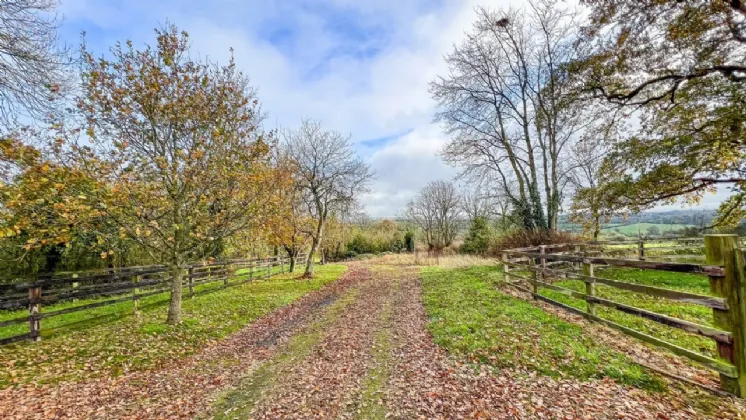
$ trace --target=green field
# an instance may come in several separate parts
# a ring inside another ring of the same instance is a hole
[[[643,223],[636,223],[632,224],[627,224],[605,225],[600,232],[603,234],[609,234],[618,233],[627,236],[638,236],[638,234],[646,235],[651,227],[657,228],[660,234],[673,233],[673,232],[682,230],[688,227],[694,227],[693,225],[677,224],[644,223]]]

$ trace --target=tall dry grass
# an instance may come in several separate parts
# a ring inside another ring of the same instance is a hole
[[[496,259],[492,258],[469,255],[458,254],[435,256],[417,252],[419,253],[410,253],[394,254],[384,255],[367,261],[374,264],[397,266],[429,266],[452,267],[462,267],[480,265],[493,265],[497,263]]]

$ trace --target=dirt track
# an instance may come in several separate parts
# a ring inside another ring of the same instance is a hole
[[[1,418],[271,418],[533,418],[656,419],[701,418],[687,408],[632,388],[619,386],[610,380],[583,382],[526,375],[510,369],[497,372],[461,365],[434,344],[426,330],[426,317],[421,295],[421,283],[416,268],[353,265],[341,280],[261,319],[227,339],[184,361],[176,362],[156,372],[140,372],[113,379],[103,379],[84,383],[0,391]]]

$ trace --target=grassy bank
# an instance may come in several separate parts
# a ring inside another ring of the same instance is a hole
[[[316,277],[312,280],[296,280],[300,273],[279,275],[272,278],[225,289],[209,285],[214,290],[205,290],[191,298],[186,297],[182,305],[184,322],[177,326],[169,326],[164,323],[166,317],[168,298],[166,293],[141,300],[139,315],[134,316],[130,302],[97,309],[103,311],[97,318],[90,310],[42,321],[43,340],[38,343],[24,342],[0,348],[0,388],[31,381],[42,383],[88,378],[103,375],[116,375],[127,371],[154,368],[164,362],[192,354],[212,340],[220,339],[242,328],[254,320],[311,292],[340,277],[346,268],[341,265],[327,265],[316,267]],[[19,315],[7,313],[0,316],[12,318]]]
[[[478,267],[449,269],[430,267],[422,269],[425,304],[429,319],[428,328],[437,343],[452,352],[463,356],[472,361],[489,364],[499,368],[508,367],[524,368],[554,377],[570,376],[582,379],[609,377],[622,383],[636,386],[648,390],[660,390],[664,386],[659,378],[652,376],[629,360],[625,355],[595,343],[593,339],[585,335],[579,326],[566,322],[526,302],[506,295],[496,290],[495,283],[502,281],[502,272],[497,267],[484,266]]]

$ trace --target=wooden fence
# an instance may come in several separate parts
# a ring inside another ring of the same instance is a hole
[[[18,324],[29,323],[29,332],[0,339],[0,346],[24,340],[39,341],[43,319],[115,304],[132,300],[133,310],[137,312],[139,299],[170,291],[172,272],[165,266],[155,265],[148,266],[127,267],[60,275],[37,276],[33,281],[25,282],[0,283],[0,310],[15,310],[28,307],[28,315],[0,322],[0,329]],[[260,278],[267,278],[276,273],[284,273],[290,258],[277,256],[263,259],[239,259],[210,263],[189,264],[184,270],[182,282],[185,290],[192,296],[195,292],[195,287],[202,284],[219,282],[224,287],[236,286]],[[66,302],[93,298],[103,298],[98,300],[48,312],[42,312],[42,305]],[[304,259],[301,255],[295,258]]]
[[[662,347],[714,370],[720,375],[722,389],[737,396],[746,397],[746,279],[744,253],[737,235],[708,235],[703,238],[664,239],[663,246],[652,246],[651,241],[592,242],[579,244],[561,244],[506,250],[502,256],[506,282],[520,291],[530,294],[534,298],[583,316],[592,321],[598,322],[653,345]],[[626,267],[708,275],[712,296],[703,295],[600,277],[594,273],[599,266]],[[712,308],[714,328],[596,296],[596,288],[598,284],[619,289]],[[597,309],[599,305],[712,339],[716,342],[720,359],[715,359],[598,316]],[[683,251],[685,258],[702,257],[703,263],[685,263],[664,261],[667,256],[648,252],[665,250]],[[585,310],[562,303],[541,294],[542,288],[585,301]],[[581,280],[585,285],[585,294],[553,284],[551,278]],[[692,248],[704,251],[693,255]]]

